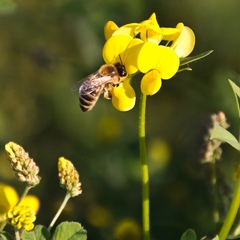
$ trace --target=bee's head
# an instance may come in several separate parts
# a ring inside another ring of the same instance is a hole
[[[120,77],[124,77],[127,76],[127,72],[126,71],[125,66],[120,63],[116,63],[115,66],[116,67]]]

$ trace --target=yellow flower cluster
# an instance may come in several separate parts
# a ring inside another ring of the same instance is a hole
[[[58,163],[58,169],[59,173],[60,185],[64,188],[66,188],[69,194],[73,197],[77,196],[82,193],[81,184],[81,183],[79,179],[79,175],[73,164],[68,160],[63,157],[60,157]]]
[[[5,145],[5,151],[7,155],[11,167],[15,172],[16,175],[20,181],[25,182],[30,186],[33,187],[39,184],[41,178],[38,174],[39,172],[39,168],[33,160],[34,159],[30,158],[28,153],[19,145],[13,142],[10,142]]]
[[[33,223],[36,219],[35,212],[31,207],[23,205],[19,205],[8,211],[7,216],[9,223],[14,226],[18,229],[22,229],[23,228],[27,230],[28,231],[32,230],[34,228],[34,224]]]
[[[6,219],[6,215],[9,210],[15,207],[19,200],[19,198],[18,194],[14,188],[9,185],[1,183],[0,184],[0,223],[4,222]],[[32,195],[26,195],[18,205],[25,205],[29,206],[37,213],[40,206],[40,204],[39,200],[36,196]]]
[[[136,98],[134,90],[130,84],[132,76],[138,72],[142,72],[144,75],[141,81],[141,90],[144,95],[152,95],[158,92],[162,84],[162,79],[165,80],[172,78],[178,71],[180,63],[180,58],[183,58],[189,55],[193,50],[195,43],[195,35],[191,29],[182,23],[177,24],[176,28],[164,28],[160,27],[157,21],[155,13],[153,13],[149,19],[139,23],[131,23],[118,27],[114,22],[110,21],[106,23],[104,30],[106,42],[103,48],[103,58],[107,64],[112,64],[121,63],[125,66],[128,76],[121,82],[119,86],[111,89],[112,101],[115,108],[121,111],[128,111],[134,107]],[[163,45],[163,42],[168,44]]]

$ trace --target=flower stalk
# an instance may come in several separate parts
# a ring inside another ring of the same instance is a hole
[[[238,174],[238,178],[236,184],[234,193],[230,208],[224,223],[220,231],[219,236],[219,240],[225,240],[227,237],[230,231],[235,219],[237,213],[240,205],[240,174]]]
[[[143,231],[143,239],[146,240],[150,240],[150,219],[149,214],[150,210],[149,199],[149,177],[147,159],[146,149],[145,130],[145,122],[146,106],[146,102],[147,96],[143,94],[141,94],[140,102],[139,121],[139,138],[140,158],[141,162],[142,180],[142,211]]]
[[[16,205],[17,206],[24,198],[28,193],[29,191],[32,187],[33,186],[26,185],[26,187],[23,193],[19,199]]]
[[[55,223],[62,212],[68,201],[71,197],[70,193],[67,192],[67,193],[58,211],[52,220],[48,228],[49,233],[50,232]]]
[[[70,160],[63,158],[65,157],[60,157],[58,161],[58,168],[59,174],[58,172],[61,187],[67,190],[66,196],[65,197],[58,211],[51,222],[48,228],[48,231],[50,231],[58,218],[66,205],[68,201],[71,197],[79,196],[82,192],[80,179],[79,181],[79,175],[73,164],[72,164]]]

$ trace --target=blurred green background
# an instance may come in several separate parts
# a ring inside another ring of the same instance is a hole
[[[78,105],[78,93],[71,91],[71,86],[84,77],[98,69],[103,63],[101,52],[104,43],[103,28],[107,20],[112,20],[120,26],[127,23],[138,22],[147,19],[154,11],[161,27],[175,27],[178,22],[182,22],[194,30],[196,37],[196,44],[192,56],[213,49],[214,53],[202,60],[191,64],[193,71],[179,73],[169,81],[164,81],[162,88],[158,93],[147,100],[147,142],[150,170],[151,225],[152,239],[180,239],[181,234],[188,228],[194,228],[199,236],[214,235],[218,229],[213,219],[213,197],[211,187],[206,174],[206,165],[200,163],[203,140],[206,133],[210,115],[221,110],[225,112],[231,126],[229,130],[236,136],[239,124],[233,95],[227,79],[231,79],[240,85],[240,0],[204,0],[200,1],[184,0],[173,1],[147,0],[124,0],[120,1],[100,0],[79,1],[75,0],[15,0],[0,0],[0,142],[1,146],[0,159],[1,168],[0,181],[16,186],[19,193],[23,190],[24,186],[16,180],[9,168],[4,152],[4,145],[9,141],[13,141],[23,146],[40,166],[41,184],[30,192],[39,196],[42,205],[36,223],[49,224],[65,194],[64,190],[59,187],[57,168],[58,157],[63,156],[71,160],[79,171],[82,184],[83,195],[70,200],[59,221],[69,220],[81,222],[88,232],[88,240],[128,239],[135,240],[139,239],[141,223],[141,194],[140,165],[138,149],[138,125],[139,79],[135,78],[132,83],[137,93],[137,102],[135,108],[128,112],[119,112],[112,107],[111,102],[101,98],[92,112],[82,113]],[[222,160],[219,165],[222,172],[220,190],[221,216],[225,216],[233,188],[232,172],[239,157],[233,149],[224,144]]]

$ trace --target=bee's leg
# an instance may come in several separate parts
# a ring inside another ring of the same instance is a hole
[[[119,83],[114,84],[116,83],[111,83],[109,84],[113,87],[118,87],[119,85]]]
[[[111,99],[112,97],[112,96],[110,92],[110,91],[105,88],[104,87],[103,94],[104,98],[107,99]]]

